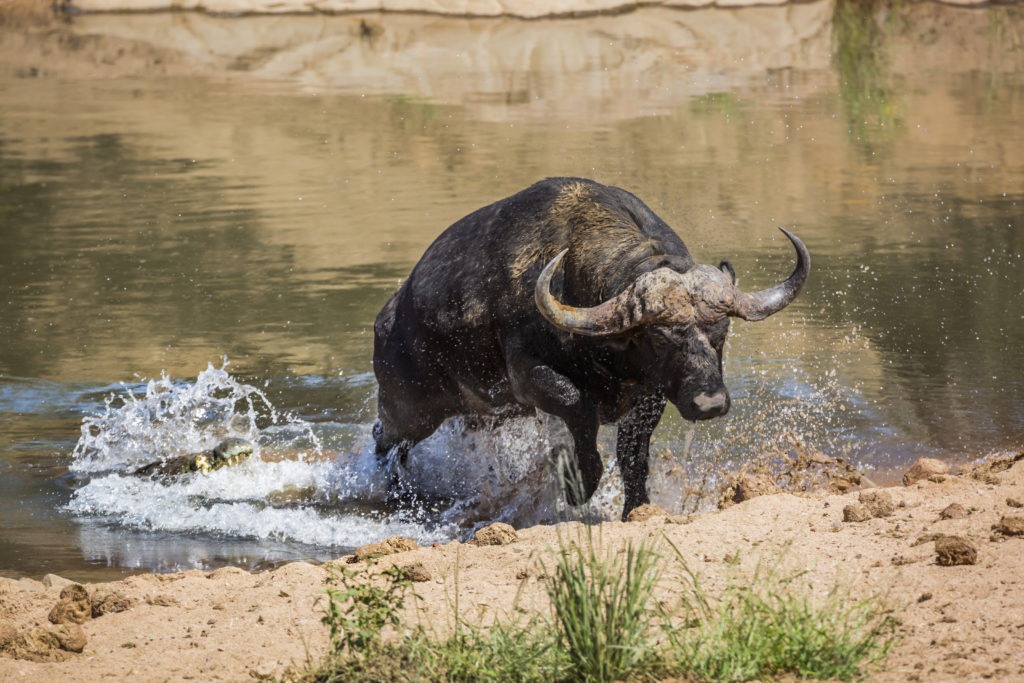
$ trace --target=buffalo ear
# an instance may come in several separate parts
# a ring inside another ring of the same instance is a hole
[[[736,275],[733,267],[728,260],[722,260],[719,265],[719,269],[730,276],[733,285],[737,284],[736,283]]]

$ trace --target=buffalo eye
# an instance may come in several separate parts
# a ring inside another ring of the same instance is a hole
[[[709,341],[715,349],[721,352],[728,334],[730,324],[730,320],[727,318],[710,325],[706,329],[706,333]]]
[[[678,346],[687,344],[692,331],[692,327],[687,325],[674,325],[670,326],[659,326],[660,335],[663,340],[674,346]]]

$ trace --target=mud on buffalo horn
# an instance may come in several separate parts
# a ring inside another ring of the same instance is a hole
[[[567,250],[563,250],[546,265],[538,278],[535,289],[536,305],[544,317],[554,325],[569,332],[590,336],[609,335],[624,332],[637,326],[651,324],[710,324],[730,315],[751,321],[761,320],[785,308],[800,292],[809,273],[810,255],[802,241],[787,230],[780,228],[796,249],[798,261],[793,272],[785,281],[771,288],[752,293],[743,292],[733,284],[732,276],[714,267],[699,264],[683,274],[664,267],[642,274],[629,286],[614,298],[591,308],[578,308],[561,304],[550,292],[550,283]]]

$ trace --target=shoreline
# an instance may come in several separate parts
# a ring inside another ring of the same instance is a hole
[[[761,563],[806,570],[805,579],[818,592],[837,585],[861,596],[882,595],[899,622],[899,642],[878,670],[870,672],[871,681],[1018,680],[1024,673],[1024,652],[1019,647],[1019,615],[1024,613],[1024,584],[1017,580],[1024,567],[1024,540],[1006,520],[1024,520],[1024,457],[1023,453],[970,468],[958,476],[935,473],[911,485],[849,492],[841,495],[779,493],[755,497],[724,509],[689,517],[654,516],[635,522],[607,522],[591,527],[602,546],[615,548],[644,539],[675,545],[708,588],[720,587],[729,575],[752,576]],[[329,635],[320,621],[329,566],[296,562],[255,574],[236,568],[132,576],[119,581],[85,585],[94,616],[67,628],[81,635],[81,653],[40,646],[41,633],[62,628],[49,622],[69,583],[53,576],[46,581],[0,579],[0,644],[0,679],[26,678],[84,683],[111,678],[180,681],[278,678],[321,658]],[[572,538],[583,525],[573,522],[518,530],[518,539],[503,546],[453,542],[409,549],[398,542],[376,565],[348,564],[375,574],[393,565],[417,570],[415,607],[407,607],[402,623],[426,623],[442,632],[453,623],[455,603],[462,621],[485,625],[525,612],[543,615],[548,610],[542,579],[545,565],[565,538]],[[977,549],[973,563],[944,567],[937,558],[937,538],[957,536]],[[680,587],[681,565],[668,550],[662,553],[658,600],[672,600]],[[868,511],[859,517],[853,513],[858,506]]]

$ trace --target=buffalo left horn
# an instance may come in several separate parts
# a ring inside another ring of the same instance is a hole
[[[797,264],[792,274],[783,282],[771,288],[752,293],[743,292],[732,284],[731,276],[716,268],[699,264],[683,274],[665,267],[644,273],[618,295],[594,307],[579,308],[562,304],[550,292],[551,281],[568,250],[563,250],[546,265],[538,278],[535,288],[535,302],[542,315],[555,326],[569,332],[589,336],[600,336],[621,333],[641,325],[652,324],[709,324],[730,315],[752,321],[761,320],[785,308],[800,293],[809,272],[810,256],[804,244],[792,233],[780,228],[797,250]]]

